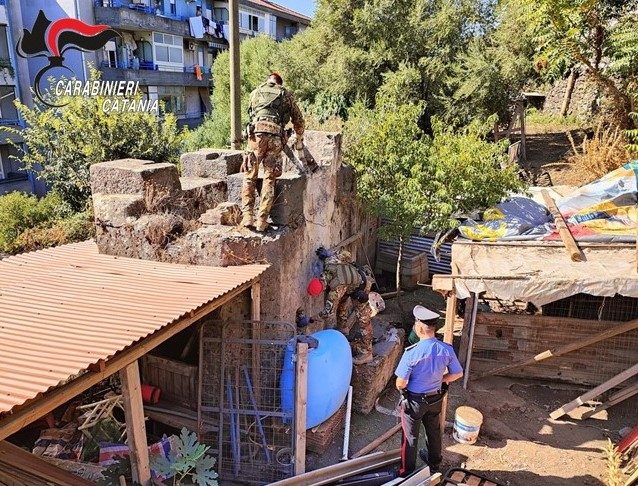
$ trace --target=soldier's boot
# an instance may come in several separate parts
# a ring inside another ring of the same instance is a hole
[[[269,228],[269,224],[265,221],[261,220],[255,224],[255,228],[257,232],[264,232]]]
[[[240,224],[242,226],[247,228],[254,227],[254,219],[252,214],[250,213],[244,213]]]

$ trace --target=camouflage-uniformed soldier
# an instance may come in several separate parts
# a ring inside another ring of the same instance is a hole
[[[324,270],[321,277],[328,289],[324,310],[319,316],[324,317],[331,316],[336,310],[337,324],[337,329],[347,337],[351,329],[348,322],[347,305],[348,298],[352,298],[356,320],[359,325],[359,333],[352,343],[353,359],[354,364],[363,364],[372,361],[373,357],[372,353],[373,333],[371,320],[372,316],[372,309],[369,303],[369,294],[374,281],[372,270],[368,267],[358,268],[354,264],[341,262],[333,258],[329,258],[324,261]]]
[[[283,87],[283,80],[279,74],[273,72],[264,84],[255,89],[250,95],[249,115],[250,119],[248,143],[248,150],[240,171],[246,172],[242,189],[242,226],[249,227],[254,226],[257,231],[265,231],[268,227],[267,221],[274,201],[275,181],[282,173],[282,152],[284,145],[288,142],[285,127],[291,120],[296,136],[295,149],[302,150],[305,125],[303,117],[292,93]],[[260,196],[261,200],[256,222],[253,214],[254,210],[256,185],[259,168],[263,163],[264,179]]]

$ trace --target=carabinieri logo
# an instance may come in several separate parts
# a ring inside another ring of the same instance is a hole
[[[48,57],[49,64],[40,70],[34,78],[34,91],[38,99],[48,106],[59,107],[64,105],[55,105],[45,100],[40,88],[40,82],[44,74],[56,67],[61,67],[73,72],[70,68],[64,65],[64,53],[69,50],[88,51],[96,51],[105,46],[107,42],[120,34],[107,25],[93,25],[87,24],[77,19],[65,18],[51,22],[46,16],[41,9],[31,31],[24,29],[23,35],[16,46],[18,54],[23,58],[34,57]]]

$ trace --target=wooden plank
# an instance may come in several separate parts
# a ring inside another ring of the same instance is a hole
[[[202,406],[203,396],[203,368],[204,358],[203,354],[204,346],[203,347],[204,339],[204,325],[201,325],[198,330],[198,367],[197,402],[196,412],[197,412],[196,420],[197,432],[199,442],[203,442],[204,437],[203,418],[201,406]],[[221,435],[220,431],[219,435]]]
[[[584,256],[581,250],[578,246],[555,202],[552,198],[547,190],[544,188],[541,192],[543,199],[548,209],[553,217],[557,229],[565,247],[572,261],[577,262],[581,262],[585,260]]]
[[[41,458],[26,451],[6,441],[0,441],[0,470],[5,471],[8,477],[16,476],[19,480],[15,484],[22,486],[26,484],[43,484],[59,486],[90,486],[92,483],[55,466],[45,461]]]
[[[308,343],[297,343],[296,366],[295,408],[295,440],[294,463],[294,472],[296,476],[305,473],[306,453],[306,424],[307,402],[307,375]]]
[[[580,349],[626,332],[638,329],[638,318],[615,326],[598,333],[572,342],[566,345],[557,347],[553,349],[549,349],[530,358],[500,367],[478,376],[480,378],[501,373],[512,369],[534,364],[547,359],[563,355]]]
[[[453,334],[457,302],[457,297],[455,292],[450,292],[447,297],[446,302],[446,309],[444,333],[443,341],[451,345],[453,341]],[[444,433],[448,402],[448,394],[446,393],[443,397],[441,406],[440,423],[440,431],[442,437]]]
[[[404,482],[400,483],[403,486],[432,486],[440,484],[442,477],[441,473],[432,474],[427,466],[417,472],[413,475],[407,478]]]
[[[0,420],[0,440],[5,438],[17,432],[29,424],[37,420],[66,402],[115,373],[183,330],[213,311],[236,297],[252,285],[253,281],[249,281],[219,298],[202,307],[197,311],[185,318],[167,325],[142,341],[119,353],[107,361],[105,369],[99,372],[88,372],[62,386],[57,387],[37,398],[28,402]]]
[[[575,399],[549,414],[551,419],[556,419],[560,417],[588,401],[596,397],[635,375],[638,374],[638,364],[631,367],[589,391],[581,395]]]
[[[122,386],[122,392],[127,432],[127,441],[129,449],[133,479],[143,486],[151,486],[151,475],[143,405],[141,391],[141,387],[138,364],[136,360],[120,371],[120,378]]]
[[[638,394],[638,383],[635,384],[622,389],[614,394],[604,403],[599,405],[592,410],[588,411],[583,414],[581,418],[584,419],[588,418],[592,416],[617,404]]]
[[[361,449],[351,456],[351,460],[357,458],[367,454],[371,452],[389,439],[401,430],[401,424],[397,424],[372,442]]]
[[[473,351],[475,330],[476,324],[476,320],[478,305],[478,295],[475,293],[473,293],[473,302],[469,326],[469,332],[467,350],[467,354],[465,362],[464,374],[463,379],[463,388],[467,389],[469,381],[471,361]]]

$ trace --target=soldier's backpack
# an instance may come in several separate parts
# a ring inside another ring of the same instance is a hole
[[[264,83],[255,90],[251,98],[250,111],[251,121],[266,120],[271,121],[281,126],[285,126],[290,120],[290,114],[287,109],[285,102],[285,89],[281,86],[271,83]]]

